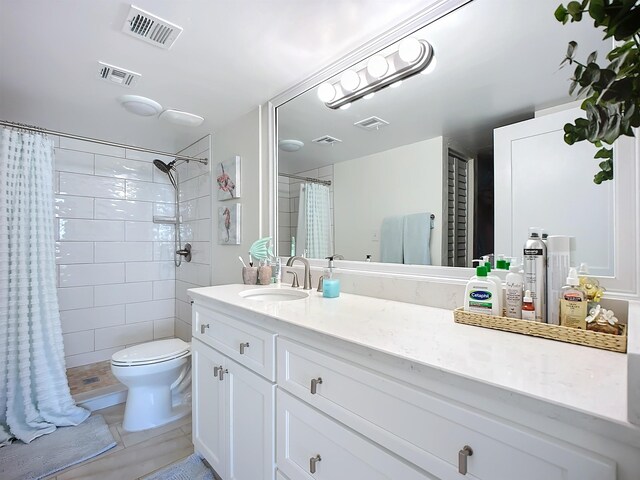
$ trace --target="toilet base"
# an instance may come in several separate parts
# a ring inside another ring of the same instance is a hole
[[[171,413],[167,416],[158,417],[152,418],[147,416],[135,415],[127,415],[127,408],[129,404],[128,402],[125,408],[125,414],[122,425],[123,430],[130,432],[136,432],[159,427],[175,421],[188,415],[191,413],[191,405],[179,405],[171,408]]]

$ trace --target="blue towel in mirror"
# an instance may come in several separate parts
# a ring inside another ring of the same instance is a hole
[[[380,244],[381,258],[381,262],[390,263],[403,263],[403,240],[404,216],[391,216],[383,219],[381,227]]]
[[[418,265],[431,265],[430,246],[431,225],[430,212],[412,214],[404,216],[403,233],[403,255],[405,264]]]

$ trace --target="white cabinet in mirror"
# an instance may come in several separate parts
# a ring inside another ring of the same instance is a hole
[[[338,252],[348,261],[338,267],[395,274],[468,277],[471,270],[443,271],[441,267],[471,267],[474,260],[492,254],[520,258],[529,225],[543,227],[551,235],[567,235],[576,237],[575,264],[587,262],[608,290],[629,297],[638,295],[638,142],[627,138],[615,144],[616,179],[597,186],[591,181],[599,166],[591,144],[565,145],[562,126],[583,114],[568,93],[570,70],[558,70],[569,40],[575,40],[585,54],[596,50],[602,59],[612,46],[589,21],[562,26],[553,16],[556,0],[502,2],[498,0],[444,1],[441,3],[369,44],[272,101],[271,151],[272,155],[272,226],[280,256],[303,255],[315,260]],[[378,53],[388,57],[408,35],[432,44],[436,66],[404,80],[397,88],[386,88],[352,103],[348,109],[330,109],[318,98],[317,85],[325,81],[335,82],[347,68],[364,72],[369,58]],[[297,139],[304,145],[294,152],[277,148],[278,139]]]

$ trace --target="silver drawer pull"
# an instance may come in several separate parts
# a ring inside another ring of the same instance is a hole
[[[225,372],[226,373],[228,373],[228,369],[223,369],[223,368],[221,365],[219,368],[219,380],[222,381],[223,381]]]
[[[310,458],[310,465],[309,469],[311,474],[315,474],[316,472],[316,467],[317,463],[321,461],[321,457],[319,454],[314,457]]]
[[[217,366],[215,367],[214,368],[214,377],[217,377],[219,372],[222,368],[222,366]]]
[[[463,449],[459,451],[459,455],[458,462],[459,462],[458,469],[459,473],[463,475],[467,475],[467,461],[468,457],[473,455],[473,451],[470,446],[466,445]]]
[[[250,346],[249,342],[243,342],[245,343],[240,343],[239,350],[240,354],[244,354],[245,352],[245,348],[251,347]]]
[[[201,334],[204,334],[206,329],[210,327],[210,324],[201,324],[200,326],[200,330]]]
[[[317,392],[317,385],[324,383],[321,377],[316,378],[318,379],[313,379],[311,380],[310,393],[312,394],[316,394]]]

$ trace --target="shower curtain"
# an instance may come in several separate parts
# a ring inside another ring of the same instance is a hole
[[[325,258],[333,253],[331,231],[330,191],[328,186],[314,183],[303,183],[300,187],[300,197],[296,245],[296,255],[301,255],[305,253],[307,258]]]
[[[68,386],[65,369],[63,344],[56,289],[53,188],[53,142],[43,135],[2,128],[0,139],[0,447],[16,438],[27,443],[40,436],[54,431],[57,426],[77,425],[88,417],[88,411],[75,405]]]

